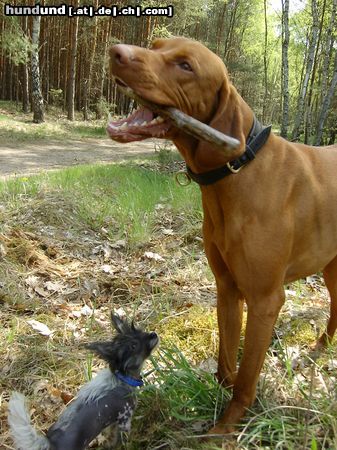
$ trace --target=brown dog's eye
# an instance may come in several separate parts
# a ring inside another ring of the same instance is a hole
[[[184,61],[185,62],[182,62],[178,64],[180,68],[186,71],[193,72],[193,70],[189,63]]]

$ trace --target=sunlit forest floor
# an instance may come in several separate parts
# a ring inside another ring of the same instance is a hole
[[[57,107],[49,106],[48,110],[45,117],[45,122],[41,124],[36,124],[32,123],[32,113],[26,114],[22,112],[21,106],[9,101],[0,101],[0,130],[2,139],[15,142],[26,142],[40,140],[77,138],[103,137],[107,135],[105,131],[106,125],[106,117],[100,120],[83,121],[81,113],[76,113],[76,120],[73,122],[67,120],[66,114],[61,108]]]
[[[46,431],[81,385],[102,367],[102,363],[81,348],[82,343],[111,337],[109,317],[111,309],[132,319],[147,330],[154,330],[161,336],[161,346],[145,368],[145,387],[139,390],[139,401],[129,438],[121,445],[127,449],[183,449],[216,448],[209,444],[202,444],[201,439],[228,401],[231,393],[220,388],[214,380],[217,354],[216,297],[215,284],[203,251],[201,229],[202,213],[198,188],[193,185],[182,187],[177,185],[171,172],[176,156],[167,150],[156,159],[99,166],[81,166],[31,177],[19,177],[0,183],[0,335],[1,379],[0,415],[1,427],[0,448],[13,449],[7,426],[7,405],[11,390],[19,390],[28,397],[33,421],[38,430]],[[287,299],[277,323],[272,343],[260,378],[257,401],[236,434],[222,445],[229,449],[277,448],[284,449],[337,448],[336,351],[334,345],[314,362],[305,358],[317,336],[324,328],[329,309],[327,293],[319,274],[285,287]],[[107,448],[103,438],[92,443],[92,448]]]

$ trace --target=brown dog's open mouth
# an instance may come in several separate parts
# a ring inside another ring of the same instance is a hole
[[[114,121],[110,121],[107,128],[107,131],[111,139],[122,142],[128,142],[137,141],[153,137],[156,138],[163,138],[172,125],[168,119],[165,119],[156,113],[145,107],[141,107],[126,118]],[[132,91],[122,80],[116,80],[117,83],[127,95],[132,96]]]
[[[159,138],[164,136],[171,126],[170,122],[157,114],[144,107],[145,108],[140,108],[126,118],[115,121],[110,121],[107,128],[107,131],[112,140],[127,142],[135,141],[153,137]]]

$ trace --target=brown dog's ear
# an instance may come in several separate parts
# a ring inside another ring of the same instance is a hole
[[[202,166],[206,169],[210,164],[216,166],[220,164],[225,164],[229,159],[234,159],[243,153],[245,146],[245,135],[243,127],[243,119],[244,110],[248,107],[237,92],[234,86],[228,80],[226,76],[218,93],[218,102],[216,110],[209,124],[212,128],[216,129],[225,134],[237,139],[240,143],[239,147],[233,151],[231,158],[225,156],[228,152],[221,152],[221,149],[205,141],[200,141],[197,148],[197,162],[199,166]]]

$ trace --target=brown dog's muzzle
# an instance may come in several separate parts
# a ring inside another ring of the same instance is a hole
[[[118,44],[111,47],[109,54],[110,52],[110,59],[112,66],[116,65],[117,66],[126,66],[134,59],[134,55],[131,46],[126,45],[122,44]]]
[[[143,98],[150,97],[153,90],[150,86],[146,87],[145,80],[152,81],[150,74],[146,72],[146,58],[149,57],[149,50],[139,48],[135,46],[122,44],[118,44],[111,47],[109,51],[110,57],[110,66],[111,74],[115,77],[116,83],[119,87],[125,90],[127,95],[133,97],[132,92]],[[107,131],[110,137],[114,140],[121,142],[129,142],[142,140],[151,137],[164,138],[171,127],[171,123],[167,120],[145,107],[141,107],[125,119],[112,121],[108,124]]]

